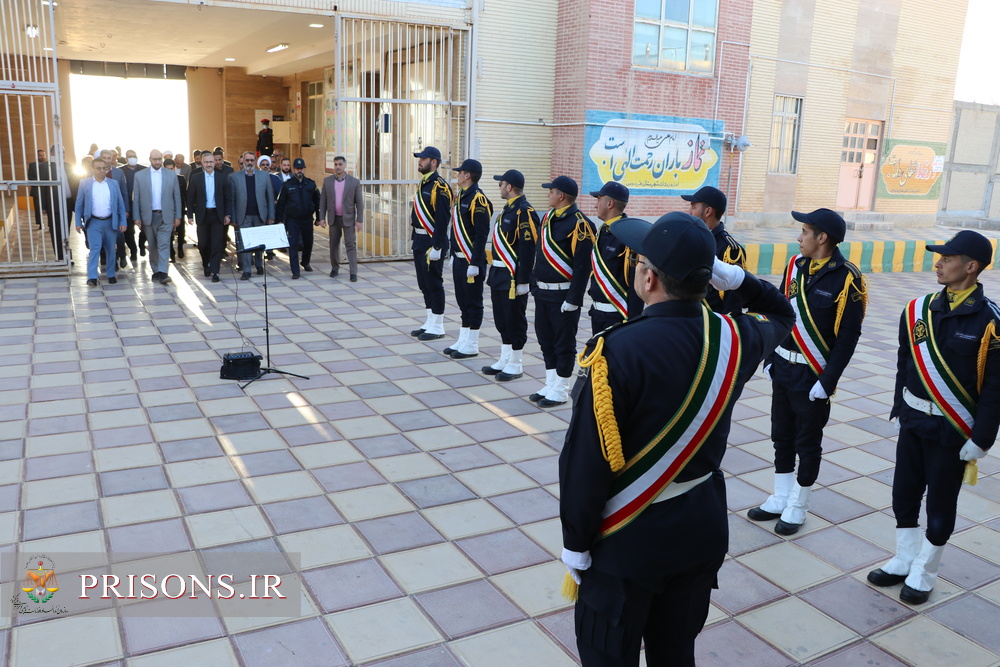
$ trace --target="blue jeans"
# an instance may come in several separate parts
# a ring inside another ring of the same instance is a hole
[[[88,279],[98,279],[98,274],[99,259],[103,248],[107,253],[108,257],[114,258],[118,231],[113,225],[113,217],[105,220],[90,218],[85,227],[89,248],[88,263]],[[108,261],[106,267],[107,278],[115,277],[117,264],[113,261]]]

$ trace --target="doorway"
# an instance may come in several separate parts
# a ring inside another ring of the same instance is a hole
[[[871,210],[878,167],[878,156],[882,126],[882,122],[847,118],[845,124],[836,205],[840,210]]]

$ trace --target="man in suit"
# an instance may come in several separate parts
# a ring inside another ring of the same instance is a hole
[[[275,215],[275,195],[270,175],[266,172],[255,169],[255,152],[247,151],[242,156],[242,170],[229,175],[226,202],[226,210],[225,225],[234,225],[237,230],[237,244],[240,249],[246,247],[241,231],[245,229],[274,223]],[[250,280],[251,259],[250,253],[240,252],[239,263],[242,271],[241,280]],[[263,251],[255,251],[252,256],[258,275],[263,275]]]
[[[137,265],[137,254],[146,255],[146,245],[145,238],[140,227],[138,245],[136,241],[136,213],[131,208],[127,211],[128,223],[127,228],[124,234],[124,242],[129,251],[133,267]],[[139,164],[136,151],[129,149],[126,153],[126,164],[120,169],[126,180],[127,189],[126,200],[131,202],[133,198],[135,177],[140,171],[146,169],[145,165]]]
[[[42,179],[40,171],[47,170],[48,155],[43,148],[37,151],[37,161],[29,164],[28,168],[27,179],[32,181],[43,180],[48,180],[47,177]],[[41,193],[42,187],[38,186],[31,186],[29,191],[32,201],[35,220],[37,229],[41,229]]]
[[[226,197],[226,179],[221,173],[215,170],[215,157],[210,153],[204,153],[202,157],[202,171],[193,175],[188,187],[188,208],[194,211],[197,223],[198,246],[200,250],[205,278],[211,276],[213,282],[220,282],[218,275],[225,239],[224,212]]]
[[[129,194],[126,178],[123,171],[116,166],[118,162],[115,151],[111,149],[102,149],[100,153],[101,158],[109,168],[107,175],[112,181],[118,184],[126,210],[126,216],[127,218],[131,210],[131,198]],[[124,233],[118,233],[117,244],[117,256],[120,268],[124,268],[127,264],[125,250]],[[111,251],[105,247],[104,252],[105,255]],[[101,261],[103,265],[106,258],[102,256]]]
[[[334,174],[325,178],[323,182],[320,199],[320,226],[329,226],[330,253],[332,268],[329,277],[335,277],[339,274],[340,258],[340,244],[343,239],[349,266],[351,282],[357,282],[357,234],[362,228],[364,209],[364,201],[360,181],[346,172],[346,157],[337,155],[334,159]]]
[[[41,206],[46,215],[49,234],[57,260],[62,260],[64,256],[64,241],[66,229],[60,206],[60,198],[67,202],[67,211],[72,209],[73,203],[70,199],[69,167],[65,162],[59,163],[56,147],[52,146],[49,151],[49,160],[39,165],[38,174],[39,180],[58,181],[58,185],[36,187],[41,192]]]
[[[180,225],[183,212],[179,183],[176,175],[172,170],[163,169],[163,158],[161,152],[155,149],[149,155],[150,168],[136,173],[133,190],[133,215],[140,221],[149,245],[149,254],[153,280],[165,285],[169,283],[168,268],[172,231]]]
[[[93,161],[94,176],[86,179],[81,183],[74,211],[75,226],[79,234],[86,232],[89,246],[87,285],[95,288],[98,284],[98,260],[103,249],[110,254],[116,243],[117,235],[126,228],[126,206],[120,190],[114,181],[106,178],[110,166],[102,159],[98,158]],[[106,267],[109,284],[116,284],[116,264],[112,262]]]

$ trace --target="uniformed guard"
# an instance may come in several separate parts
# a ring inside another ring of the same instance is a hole
[[[444,319],[445,297],[443,281],[443,259],[448,250],[448,230],[453,196],[451,189],[437,171],[441,161],[441,152],[433,146],[427,146],[421,151],[413,154],[418,160],[418,172],[423,175],[415,196],[411,213],[412,245],[417,282],[424,299],[427,317],[421,328],[411,331],[411,335],[423,341],[444,338]]]
[[[293,163],[292,171],[293,177],[283,182],[277,197],[275,206],[276,218],[279,222],[284,222],[289,242],[288,256],[293,279],[300,279],[300,266],[307,271],[312,271],[310,264],[314,236],[313,228],[318,216],[320,194],[315,182],[304,175],[306,164],[302,158],[296,158]],[[299,254],[300,243],[302,248],[301,262]]]
[[[634,265],[630,262],[631,250],[613,235],[611,226],[624,218],[624,210],[629,198],[629,188],[611,180],[602,186],[601,190],[589,193],[595,198],[598,217],[603,223],[597,233],[591,257],[592,278],[589,293],[593,300],[590,315],[594,335],[631,317],[637,316],[642,311],[642,302],[635,293],[633,285]]]
[[[943,245],[927,245],[927,250],[942,254],[935,264],[938,281],[945,289],[919,298],[908,303],[901,316],[894,401],[890,419],[896,419],[899,430],[892,495],[896,527],[896,550],[892,560],[868,574],[868,581],[881,587],[903,583],[899,599],[910,604],[924,604],[934,586],[944,546],[954,530],[958,497],[963,479],[975,485],[978,459],[984,456],[996,440],[1000,416],[1000,308],[986,297],[978,276],[994,260],[992,242],[977,232],[964,229]],[[927,532],[919,529],[921,501],[926,490]]]
[[[445,348],[444,353],[454,359],[462,359],[477,356],[479,352],[478,339],[483,317],[483,285],[485,278],[486,255],[485,251],[493,210],[492,204],[478,184],[482,174],[482,163],[473,159],[466,159],[456,171],[459,190],[452,212],[451,233],[451,246],[454,286],[456,298],[461,314],[461,326],[458,340],[452,346]]]
[[[577,183],[567,176],[558,176],[552,182],[541,186],[549,190],[548,201],[550,208],[540,223],[540,239],[537,245],[532,280],[535,303],[535,330],[546,368],[546,382],[544,388],[528,397],[542,407],[553,407],[563,404],[568,400],[571,381],[575,364],[576,338],[584,293],[589,283],[591,255],[595,236],[593,224],[578,208],[575,203],[579,191]]]
[[[498,381],[508,381],[523,377],[522,351],[527,339],[527,327],[526,310],[539,224],[537,213],[523,195],[524,177],[518,170],[508,170],[502,175],[493,175],[499,183],[500,195],[506,202],[492,230],[493,259],[487,280],[490,289],[495,324],[501,337],[501,351],[499,359],[493,364],[482,368],[483,374],[495,376]]]
[[[765,361],[764,372],[772,381],[771,435],[775,451],[774,493],[759,507],[748,511],[749,518],[759,521],[778,519],[774,529],[778,534],[789,535],[796,533],[805,520],[813,484],[817,478],[821,462],[823,430],[830,416],[830,399],[858,343],[867,302],[867,281],[858,268],[844,258],[837,246],[845,238],[846,224],[841,216],[832,210],[822,208],[809,213],[792,212],[793,218],[803,224],[798,240],[800,253],[789,260],[782,280],[783,290],[796,312],[797,321],[791,333]]]
[[[721,219],[727,208],[727,199],[725,194],[717,188],[710,186],[704,186],[692,195],[681,195],[682,199],[690,202],[690,214],[702,220],[713,234],[716,244],[716,257],[725,262],[746,268],[745,250],[726,229]],[[709,290],[706,298],[710,307],[716,312],[737,315],[741,313],[741,306],[735,294],[721,293],[715,290]]]
[[[715,260],[715,242],[705,225],[687,213],[673,211],[652,224],[630,217],[613,224],[612,233],[636,253],[635,289],[646,306],[642,314],[593,337],[579,359],[586,373],[574,386],[574,408],[559,461],[560,509],[564,550],[561,557],[569,570],[563,591],[571,598],[578,592],[575,614],[577,644],[583,665],[638,665],[640,642],[644,641],[648,665],[694,666],[694,642],[708,615],[711,592],[729,546],[725,478],[719,467],[726,449],[734,403],[765,354],[787,335],[795,318],[791,307],[776,288],[736,267]],[[710,277],[717,289],[736,290],[753,314],[737,318],[713,313],[703,301]]]
[[[270,120],[266,118],[259,121],[263,126],[259,132],[256,147],[257,156],[265,155],[270,156],[274,150],[273,131],[270,127]]]

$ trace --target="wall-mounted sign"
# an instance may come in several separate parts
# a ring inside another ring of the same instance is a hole
[[[888,150],[882,160],[878,190],[878,198],[915,199],[938,199],[940,194],[939,180],[943,170],[946,144],[941,142],[925,142],[893,139],[889,141]]]
[[[723,127],[723,121],[632,114],[626,119],[621,113],[587,110],[584,140],[583,191],[597,191],[605,181],[616,181],[628,187],[634,195],[666,195],[675,196],[692,193],[704,185],[718,185]]]

